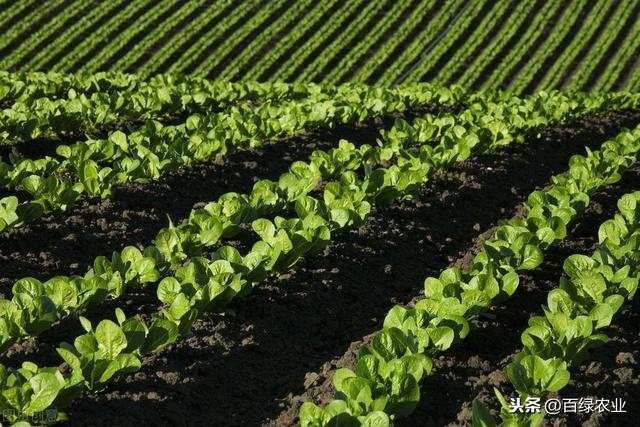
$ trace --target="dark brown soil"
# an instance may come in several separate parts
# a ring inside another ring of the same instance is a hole
[[[102,394],[84,396],[68,410],[72,425],[190,425],[205,426],[294,425],[300,402],[309,399],[325,404],[334,393],[325,382],[336,366],[352,366],[354,351],[362,340],[380,327],[384,315],[395,303],[406,303],[419,294],[423,279],[460,260],[500,219],[512,217],[532,190],[546,186],[551,175],[565,171],[570,155],[584,152],[583,145],[593,148],[625,126],[640,122],[640,114],[607,114],[581,121],[572,126],[543,130],[541,139],[474,158],[434,178],[414,199],[374,211],[365,227],[338,235],[323,255],[308,259],[283,276],[267,280],[250,296],[233,304],[234,316],[205,318],[194,324],[193,336],[145,359],[140,373],[118,379]],[[164,214],[181,219],[197,201],[210,200],[225,191],[246,191],[257,177],[275,177],[290,161],[315,147],[333,143],[316,138],[276,143],[262,150],[230,156],[224,165],[205,165],[158,183],[125,189],[113,202],[87,203],[68,216],[56,216],[1,244],[4,260],[0,260],[4,283],[29,274],[45,277],[74,271],[83,272],[92,257],[127,244],[147,244],[159,227],[166,225]],[[60,341],[81,332],[72,318],[40,337],[13,348],[1,360],[14,366],[27,358],[41,364],[59,363],[53,349]],[[453,395],[424,401],[442,403],[436,413],[421,406],[409,425],[441,425],[440,420],[455,422],[462,405],[476,396],[463,386],[468,375],[438,388]],[[93,308],[85,314],[94,321],[112,316],[114,306],[122,307],[127,314],[155,312],[154,289],[144,289],[116,302]],[[456,350],[446,356],[487,359],[486,353],[508,356],[518,348],[517,334],[512,334],[498,352],[482,347]],[[536,300],[520,299],[527,302],[526,314],[537,308]],[[484,337],[493,327],[491,323],[471,337]],[[428,381],[445,381],[440,367]],[[339,131],[333,138],[358,136]],[[425,410],[433,421],[425,424]],[[602,210],[610,200],[601,199]],[[615,201],[617,189],[608,198]],[[547,279],[558,279],[554,271]],[[166,200],[176,201],[167,207]]]

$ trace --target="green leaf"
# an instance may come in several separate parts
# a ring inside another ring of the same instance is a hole
[[[253,230],[260,236],[260,238],[266,242],[271,244],[275,236],[276,230],[274,224],[270,221],[266,219],[261,218],[253,221],[252,226]]]
[[[594,267],[596,263],[593,259],[587,256],[579,254],[574,254],[566,258],[563,264],[563,269],[565,273],[571,277],[576,277],[581,272],[590,269]]]
[[[32,377],[29,382],[34,394],[31,396],[31,400],[25,409],[25,415],[32,415],[37,412],[43,411],[51,406],[51,405],[64,386],[64,381],[61,376],[52,373],[42,372]]]
[[[111,320],[105,319],[100,322],[97,327],[94,334],[99,346],[99,349],[103,351],[108,359],[114,359],[121,351],[127,347],[127,342],[125,334],[117,324]]]
[[[351,370],[347,368],[342,368],[335,371],[332,381],[334,386],[337,391],[343,391],[342,382],[347,378],[351,378],[357,375]]]
[[[390,421],[389,416],[385,413],[381,411],[375,411],[370,413],[366,416],[362,422],[361,427],[387,427],[390,425]]]
[[[113,360],[112,360],[99,378],[99,382],[104,383],[106,382],[115,375],[137,372],[141,367],[141,361],[134,354],[120,354]]]
[[[90,320],[82,316],[79,316],[79,320],[83,328],[87,332],[91,332],[92,330],[92,326]]]
[[[543,259],[543,254],[540,248],[536,246],[531,244],[527,244],[524,249],[523,258],[519,268],[523,270],[531,270],[536,268],[542,263]]]
[[[154,319],[154,322],[150,328],[144,343],[141,349],[141,354],[146,354],[160,349],[174,342],[178,335],[178,328],[175,323],[165,319]]]
[[[110,134],[108,139],[123,150],[123,151],[128,152],[127,135],[120,131],[115,131],[111,135]]]

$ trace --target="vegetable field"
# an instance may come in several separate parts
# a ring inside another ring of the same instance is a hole
[[[640,265],[640,1],[337,1],[131,1],[25,0],[0,4],[0,425],[385,427],[390,426],[632,426],[639,410],[640,338],[637,293]]]

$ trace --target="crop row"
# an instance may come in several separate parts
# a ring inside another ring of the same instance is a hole
[[[255,52],[268,50],[270,44],[283,29],[290,25],[295,21],[300,22],[305,20],[307,10],[312,4],[311,0],[298,1],[277,19],[275,20],[262,32],[260,37],[256,37],[247,44],[238,55],[234,56],[233,61],[226,66],[220,73],[215,73],[216,78],[227,79],[237,79],[242,77],[240,71],[254,60]]]
[[[200,13],[193,19],[180,31],[175,31],[165,44],[161,45],[158,49],[151,52],[148,51],[144,54],[149,55],[149,59],[136,69],[136,73],[146,78],[158,74],[162,70],[168,70],[172,58],[177,56],[176,63],[181,63],[187,60],[183,55],[187,50],[192,48],[196,43],[203,39],[208,40],[208,33],[206,29],[210,26],[214,30],[214,23],[223,16],[225,10],[232,4],[232,0],[225,0],[208,5],[206,9]],[[195,39],[195,43],[189,43]]]
[[[144,78],[164,72],[228,78],[246,78],[275,81],[323,80],[334,84],[346,79],[388,85],[406,79],[411,82],[438,77],[435,81],[495,89],[504,84],[518,93],[525,90],[555,88],[567,82],[575,89],[633,87],[638,67],[634,62],[637,7],[610,0],[599,2],[557,2],[547,5],[535,0],[493,3],[483,0],[474,2],[457,0],[443,4],[436,2],[339,2],[332,0],[318,4],[309,1],[233,2],[225,0],[214,7],[208,2],[196,1],[184,3],[173,1],[157,4],[148,0],[102,2],[94,7],[78,0],[55,0],[40,4],[11,4],[1,12],[0,25],[7,30],[0,44],[1,64],[5,69],[20,70],[47,69],[66,72],[108,70],[139,71]],[[485,69],[499,60],[501,72]],[[614,41],[623,39],[622,48],[614,52]],[[481,46],[487,46],[472,59],[469,55]],[[515,76],[509,81],[501,81],[501,76]],[[632,29],[629,35],[621,34],[626,27]],[[531,16],[532,25],[522,25]],[[533,46],[536,50],[532,54],[526,49]],[[448,51],[451,60],[443,61]],[[462,49],[450,49],[465,43]],[[572,81],[570,74],[578,72]],[[468,40],[460,40],[467,33]]]
[[[180,78],[176,80],[161,75],[147,82],[131,81],[129,88],[102,92],[89,88],[88,95],[80,91],[87,86],[82,82],[69,82],[54,75],[49,75],[42,80],[26,83],[18,78],[0,83],[0,92],[5,94],[4,99],[12,105],[0,112],[0,145],[38,138],[62,138],[65,134],[74,135],[80,131],[97,132],[106,125],[145,119],[162,119],[199,113],[211,113],[223,110],[240,103],[250,103],[254,105],[261,102],[304,99],[310,95],[317,99],[322,96],[326,98],[336,93],[335,87],[298,84],[240,83],[217,81],[212,82],[197,78]],[[50,93],[53,99],[37,94]],[[62,88],[67,89],[66,96],[61,93]],[[102,80],[98,85],[109,87]]]
[[[465,338],[471,331],[472,322],[481,314],[512,296],[517,289],[521,272],[533,269],[542,263],[545,249],[566,237],[568,225],[579,218],[589,204],[590,195],[599,189],[618,181],[626,170],[637,162],[640,149],[640,126],[633,131],[624,131],[614,139],[604,143],[599,151],[588,151],[586,156],[575,155],[571,158],[568,174],[552,177],[553,186],[547,191],[534,191],[527,200],[528,211],[525,217],[513,219],[497,227],[494,240],[484,242],[484,249],[474,259],[473,266],[465,272],[456,267],[445,269],[438,278],[430,277],[424,281],[425,297],[410,308],[395,305],[385,317],[383,329],[373,335],[372,344],[361,347],[355,370],[344,368],[337,370],[332,379],[337,393],[335,399],[323,409],[309,402],[300,407],[301,426],[326,426],[338,422],[342,425],[389,425],[391,419],[410,415],[420,398],[420,381],[431,372],[432,364],[431,357],[448,349]]]
[[[394,159],[404,150],[424,144],[443,137],[457,126],[457,137],[461,132],[460,127],[474,122],[484,113],[476,107],[458,117],[447,114],[441,117],[427,116],[423,119],[416,119],[411,126],[401,119],[388,131],[382,132],[383,143],[376,147],[365,145],[358,148],[346,141],[341,141],[338,147],[326,152],[319,150],[313,151],[308,163],[297,162],[275,182],[266,180],[256,183],[251,194],[243,195],[228,193],[201,209],[192,211],[186,224],[161,230],[155,238],[155,246],[146,248],[144,254],[132,247],[125,248],[122,252],[113,254],[111,263],[102,256],[94,262],[94,270],[84,277],[86,284],[81,280],[74,285],[79,289],[97,288],[95,276],[107,272],[112,273],[119,272],[121,281],[110,286],[109,293],[95,297],[102,300],[107,296],[119,296],[125,289],[156,281],[186,261],[200,255],[209,248],[219,243],[221,239],[234,236],[243,224],[264,224],[265,218],[280,214],[289,209],[307,209],[318,202],[308,196],[322,180],[330,183],[325,186],[329,194],[340,186],[339,181],[331,182],[344,176],[354,180],[351,174],[366,166],[370,169],[384,160]],[[47,327],[60,316],[83,307],[92,301],[93,292],[82,292],[85,298],[64,300],[54,295],[66,287],[61,277],[42,284],[32,279],[17,281],[13,288],[13,309],[10,304],[5,307],[7,313],[16,312],[24,287],[36,287],[53,301],[55,310],[46,317],[39,313],[25,317],[23,313],[15,318],[28,321],[7,328],[2,346],[10,345],[16,338],[33,336],[31,322],[37,322],[39,331]],[[369,212],[365,203],[361,209],[346,210],[338,204],[334,206],[325,199],[327,219],[343,226],[349,223],[360,223],[354,213],[361,216]],[[493,115],[504,114],[505,106],[493,106]],[[493,124],[493,132],[500,132],[499,122]],[[114,277],[108,276],[106,282],[112,282]],[[48,317],[52,322],[40,320]],[[304,204],[296,205],[302,199]],[[488,125],[488,117],[483,124]]]
[[[295,53],[285,60],[280,66],[278,72],[269,77],[269,81],[280,80],[290,81],[297,78],[297,73],[301,72],[303,64],[312,58],[312,54],[320,48],[325,40],[335,34],[344,22],[348,22],[362,5],[362,2],[352,1],[344,4],[339,10],[339,12],[330,19],[308,39],[297,49]]]
[[[536,75],[545,72],[545,64],[549,59],[554,57],[562,42],[570,33],[572,27],[583,11],[587,4],[586,2],[570,2],[557,22],[562,22],[562,25],[558,25],[549,34],[541,47],[534,53],[521,71],[517,73],[508,85],[508,90],[518,93],[522,93],[529,86]]]
[[[61,39],[56,40],[55,44],[64,45],[64,47],[60,46],[60,50],[69,50],[64,56],[57,61],[49,64],[51,70],[57,72],[75,72],[84,67],[84,62],[89,60],[92,54],[97,57],[105,40],[115,40],[119,29],[122,24],[136,17],[152,3],[150,0],[138,0],[131,2],[125,2],[125,7],[120,9],[115,13],[110,15],[106,22],[95,31],[92,32],[69,47],[67,40]]]
[[[218,76],[214,71],[223,67],[223,61],[231,55],[234,50],[240,46],[261,24],[273,20],[279,21],[280,15],[289,15],[284,13],[286,2],[288,0],[276,0],[264,4],[255,13],[244,19],[242,25],[228,37],[224,38],[222,43],[210,47],[207,56],[194,68],[193,73],[197,75],[208,76],[214,78]]]
[[[460,85],[464,87],[474,87],[483,74],[492,68],[489,64],[497,58],[505,57],[504,49],[509,42],[518,38],[518,34],[525,34],[523,40],[527,36],[525,28],[531,29],[540,24],[553,15],[555,9],[553,4],[544,11],[536,14],[537,22],[535,20],[529,26],[526,21],[530,14],[535,11],[536,2],[519,4],[514,10],[512,15],[505,21],[497,35],[483,48],[481,56],[475,59],[456,81]],[[555,7],[561,3],[556,2]]]
[[[337,4],[337,0],[331,0],[322,2],[316,2],[310,11],[305,15],[304,19],[300,20],[293,28],[277,40],[273,41],[273,45],[260,60],[247,65],[246,72],[243,77],[248,79],[265,80],[269,77],[268,73],[271,68],[277,66],[277,62],[281,59],[287,50],[291,49],[292,44],[297,43],[316,26],[321,25],[323,16],[331,10]]]
[[[564,276],[560,280],[559,286],[548,293],[542,316],[532,316],[521,336],[524,348],[506,368],[507,375],[523,403],[530,398],[544,398],[551,392],[559,392],[570,380],[570,369],[576,367],[589,358],[590,351],[606,343],[607,337],[601,330],[610,325],[614,317],[623,307],[626,301],[634,298],[640,277],[638,258],[640,254],[640,191],[622,196],[617,203],[620,212],[600,225],[598,233],[599,245],[592,257],[579,254],[570,255],[563,263]],[[503,425],[539,425],[544,419],[544,413],[523,413],[511,411],[504,396],[496,389],[496,394],[502,406],[500,413]],[[477,400],[474,404],[474,425],[495,426],[496,422],[482,403]]]
[[[29,13],[15,25],[11,26],[3,35],[2,39],[0,39],[0,51],[6,50],[13,40],[23,35],[29,29],[33,27],[35,23],[39,21],[49,13],[64,2],[61,0],[52,0],[42,7],[36,9],[30,13]]]
[[[172,74],[179,73],[185,73],[189,70],[195,69],[198,65],[198,60],[205,60],[205,55],[210,53],[215,50],[212,46],[216,44],[221,45],[223,42],[223,35],[237,24],[242,21],[245,16],[255,12],[256,5],[251,2],[244,2],[235,9],[233,14],[212,27],[197,40],[197,41],[187,48],[183,55],[176,61],[169,65],[167,72]]]
[[[91,73],[109,68],[108,66],[117,61],[118,57],[122,52],[127,53],[127,46],[144,32],[148,32],[156,30],[161,25],[160,17],[179,4],[176,0],[171,0],[160,3],[151,2],[149,6],[145,7],[144,12],[138,19],[139,25],[129,25],[112,37],[107,45],[97,54],[85,59],[82,63],[82,69],[87,72]],[[144,0],[140,3],[148,3]],[[155,24],[153,28],[150,27]]]
[[[305,18],[299,21],[294,27],[275,42],[273,47],[258,61],[248,64],[246,73],[243,77],[248,79],[265,80],[269,77],[269,71],[272,67],[276,67],[278,62],[294,43],[298,43],[316,26],[322,25],[322,18],[337,4],[337,0],[328,0],[330,1],[317,2],[310,11],[306,14]]]
[[[200,6],[197,2],[185,2],[176,11],[166,18],[166,21],[154,26],[150,29],[141,29],[141,39],[136,42],[131,49],[126,51],[125,54],[116,59],[114,57],[112,69],[123,70],[130,72],[134,72],[133,66],[139,61],[142,56],[154,51],[154,47],[158,41],[163,39],[168,33],[176,31],[177,27]]]
[[[79,21],[78,17],[87,14],[87,10],[90,9],[90,5],[83,5],[82,7],[74,8],[65,8],[59,13],[53,16],[44,28],[40,31],[24,35],[20,40],[19,46],[13,51],[11,56],[8,56],[0,60],[0,69],[14,69],[20,64],[27,62],[27,59],[32,59],[34,50],[40,48],[38,53],[47,52],[49,49],[42,49],[45,42],[53,38],[56,33],[64,29],[68,22]],[[102,6],[93,10],[109,9],[109,4],[102,4]],[[28,68],[32,64],[26,64],[26,69],[41,69],[39,68]]]
[[[21,13],[33,6],[34,0],[26,0],[22,2],[14,2],[8,7],[4,9],[0,13],[0,25],[4,28],[7,24],[11,22],[15,22],[17,17]]]
[[[74,37],[88,27],[95,24],[106,17],[111,15],[124,2],[118,1],[103,2],[97,7],[92,7],[89,4],[90,11],[80,8],[76,8],[74,15],[68,16],[68,21],[59,23],[62,25],[58,29],[60,32],[55,43],[51,43],[52,37],[47,30],[33,35],[38,37],[38,44],[29,40],[22,44],[18,50],[23,52],[22,56],[15,54],[8,58],[3,65],[3,69],[15,69],[20,63],[24,64],[24,69],[33,70],[43,70],[48,69],[48,65],[52,59],[62,54]],[[48,26],[49,31],[54,27]],[[82,19],[78,19],[78,15],[82,16]]]
[[[613,90],[616,86],[617,82],[623,77],[622,73],[627,64],[637,60],[635,53],[640,50],[640,19],[636,19],[626,38],[622,41],[622,45],[610,59],[606,70],[600,76],[592,90],[604,92]]]
[[[208,311],[219,312],[232,300],[246,295],[265,275],[284,271],[305,256],[315,253],[329,243],[332,231],[359,225],[365,220],[371,205],[383,205],[394,199],[407,196],[437,170],[441,170],[452,162],[464,160],[476,151],[508,143],[519,136],[510,133],[509,126],[519,133],[546,124],[555,118],[566,119],[600,104],[592,101],[570,106],[560,95],[521,101],[512,99],[521,106],[488,104],[489,112],[497,113],[494,118],[476,107],[469,110],[466,119],[478,121],[476,125],[445,127],[440,143],[435,146],[427,144],[413,150],[400,148],[395,165],[377,168],[365,167],[365,178],[361,182],[353,171],[344,172],[339,180],[326,184],[323,201],[304,194],[316,186],[320,179],[312,167],[296,163],[280,182],[300,217],[286,220],[277,216],[273,222],[263,218],[254,219],[251,226],[261,239],[244,258],[231,247],[222,247],[213,254],[211,261],[197,256],[186,264],[179,259],[183,241],[172,237],[173,226],[168,229],[167,237],[155,242],[168,246],[180,266],[174,276],[163,279],[157,289],[158,298],[166,307],[148,323],[134,317],[128,318],[119,310],[115,313],[118,323],[103,319],[94,329],[87,319],[80,318],[87,333],[76,338],[73,344],[62,344],[58,352],[71,368],[71,372],[63,375],[57,368],[39,368],[28,362],[19,370],[7,370],[2,395],[18,393],[21,398],[6,404],[28,417],[53,405],[61,409],[85,389],[100,390],[116,375],[139,370],[141,356],[167,346],[186,333],[195,319]],[[17,320],[40,308],[50,308],[54,300],[63,303],[101,296],[106,292],[122,290],[124,281],[153,282],[159,279],[158,265],[170,259],[157,247],[140,252],[129,247],[112,259],[100,258],[86,277],[56,278],[47,286],[30,278],[13,287],[20,299],[31,304],[18,315],[14,313],[4,318]],[[234,194],[236,212],[225,211],[223,205],[211,206],[213,213],[208,223],[200,210],[200,225],[208,226],[230,215],[238,217],[256,211],[248,201],[244,204]],[[263,185],[256,190],[253,204],[268,210],[277,197]],[[201,238],[215,239],[223,233],[219,225],[216,230],[200,230]],[[393,134],[400,132],[401,141],[413,135],[404,124],[399,124]],[[47,389],[46,398],[32,392],[41,384]],[[426,137],[438,128],[426,126]],[[51,312],[46,316],[32,317],[51,320]],[[428,124],[420,123],[420,129]]]
[[[371,49],[379,44],[382,37],[394,29],[398,24],[400,19],[405,12],[411,10],[413,4],[409,1],[405,1],[393,8],[391,12],[386,14],[379,20],[375,24],[364,37],[360,37],[359,39],[350,50],[336,65],[325,71],[326,77],[321,79],[325,84],[337,84],[344,82],[343,77],[349,72],[353,70],[356,65]],[[316,78],[316,81],[320,79]]]

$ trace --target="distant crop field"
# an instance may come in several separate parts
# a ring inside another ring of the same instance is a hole
[[[445,85],[458,84],[468,89],[505,89],[519,94],[551,89],[592,90],[639,90],[640,83],[640,2],[612,0],[595,1],[489,0],[323,1],[300,0],[166,1],[23,0],[5,2],[0,13],[0,68],[15,71],[95,72],[113,70],[139,74],[146,77],[161,73],[186,74],[215,79],[302,82],[310,81],[336,84],[352,81],[383,85],[405,82],[427,81]]]

